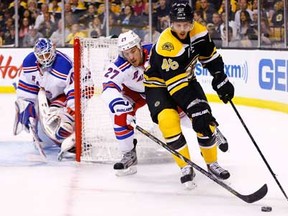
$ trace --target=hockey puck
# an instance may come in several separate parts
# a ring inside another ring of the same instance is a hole
[[[261,209],[262,212],[271,212],[272,211],[272,207],[268,206],[262,206]]]

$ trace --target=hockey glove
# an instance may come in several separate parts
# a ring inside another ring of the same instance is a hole
[[[34,103],[29,101],[26,101],[22,99],[17,99],[15,102],[16,113],[13,131],[14,135],[18,135],[24,128],[27,132],[29,132],[29,128],[31,123],[35,124],[36,113],[34,105]],[[31,120],[35,119],[34,120],[34,121]]]
[[[126,121],[128,128],[132,130],[133,129],[135,128],[132,126],[136,124],[136,119],[135,114],[132,110],[132,112],[128,113],[127,112]]]
[[[136,122],[135,115],[135,113],[136,112],[132,111],[127,113],[123,113],[120,115],[115,115],[114,118],[114,123],[119,126],[125,126],[130,130],[131,130],[135,129],[131,124]]]
[[[213,133],[210,127],[212,125],[217,124],[215,118],[212,116],[210,107],[209,107],[208,103],[202,102],[198,102],[200,103],[197,103],[188,109],[187,112],[188,116],[192,119],[192,125],[195,132],[200,133],[204,136],[212,136]]]
[[[219,97],[225,104],[229,101],[234,97],[234,87],[228,79],[227,75],[219,72],[220,73],[216,73],[212,81],[212,86],[213,88],[217,93]]]

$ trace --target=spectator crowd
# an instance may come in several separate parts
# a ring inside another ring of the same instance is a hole
[[[69,47],[73,46],[75,36],[97,38],[108,34],[118,36],[120,33],[132,29],[145,41],[150,41],[155,42],[162,31],[168,27],[170,23],[169,18],[170,7],[173,0],[152,0],[151,8],[148,0],[110,0],[109,9],[109,13],[106,14],[105,0],[64,0],[64,4],[61,0],[19,0],[15,1],[0,1],[0,46],[13,47],[32,47],[37,39],[41,37],[49,38],[59,46]],[[258,0],[191,0],[194,11],[194,20],[206,26],[213,40],[218,48],[225,47],[257,47],[260,41],[261,47],[283,47],[285,30],[284,25],[284,13],[288,11],[284,7],[284,0],[262,0],[258,9]],[[149,9],[152,8],[152,26],[149,26]],[[16,45],[16,36],[18,35],[18,43]],[[20,18],[16,17],[16,9]],[[149,33],[151,29],[152,38]]]

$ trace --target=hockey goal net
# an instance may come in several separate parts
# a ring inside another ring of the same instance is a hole
[[[74,44],[75,95],[75,112],[76,156],[76,161],[101,162],[113,162],[120,159],[121,155],[118,149],[118,145],[114,134],[112,122],[108,108],[101,99],[102,85],[102,78],[107,64],[114,60],[118,56],[117,45],[117,39],[105,38],[76,38]],[[139,162],[165,162],[171,159],[171,156],[161,147],[146,137],[135,130],[135,137],[138,141],[137,148],[137,154]],[[138,110],[136,115],[137,123],[154,135],[161,139],[161,135],[157,125],[152,122],[146,105]],[[88,70],[91,75],[87,76]],[[87,77],[90,80],[87,82]],[[90,96],[87,100],[87,95]]]

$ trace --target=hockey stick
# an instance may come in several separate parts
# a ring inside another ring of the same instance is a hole
[[[41,87],[38,93],[38,99],[39,117],[40,118],[44,131],[50,136],[48,137],[53,137],[54,132],[51,129],[47,124],[47,120],[49,116],[50,112],[50,108],[46,96],[45,90],[42,88]]]
[[[246,131],[250,138],[260,155],[274,179],[282,192],[288,202],[288,198],[284,190],[281,185],[276,176],[272,170],[270,166],[260,149],[253,137],[248,128],[244,122],[240,114],[236,108],[236,107],[232,101],[232,100],[229,101],[232,107],[239,119]]]
[[[37,134],[34,126],[32,126],[31,122],[29,125],[30,134],[31,132],[33,139],[34,143],[33,141],[35,147],[38,151],[42,159],[42,160],[46,162],[47,161],[47,157],[46,154],[45,154],[41,144],[41,142]]]
[[[48,102],[46,96],[45,90],[42,88],[41,87],[38,93],[38,102],[40,118],[44,119],[48,117],[49,113],[49,107]]]
[[[157,138],[141,127],[132,123],[132,126],[138,130],[140,132],[167,150],[171,153],[184,161],[203,174],[233,194],[237,197],[244,201],[248,203],[252,203],[257,201],[261,199],[267,194],[268,188],[266,184],[263,185],[260,189],[253,193],[248,195],[243,195],[236,191],[232,188],[202,168],[190,160],[185,157],[181,154]]]

